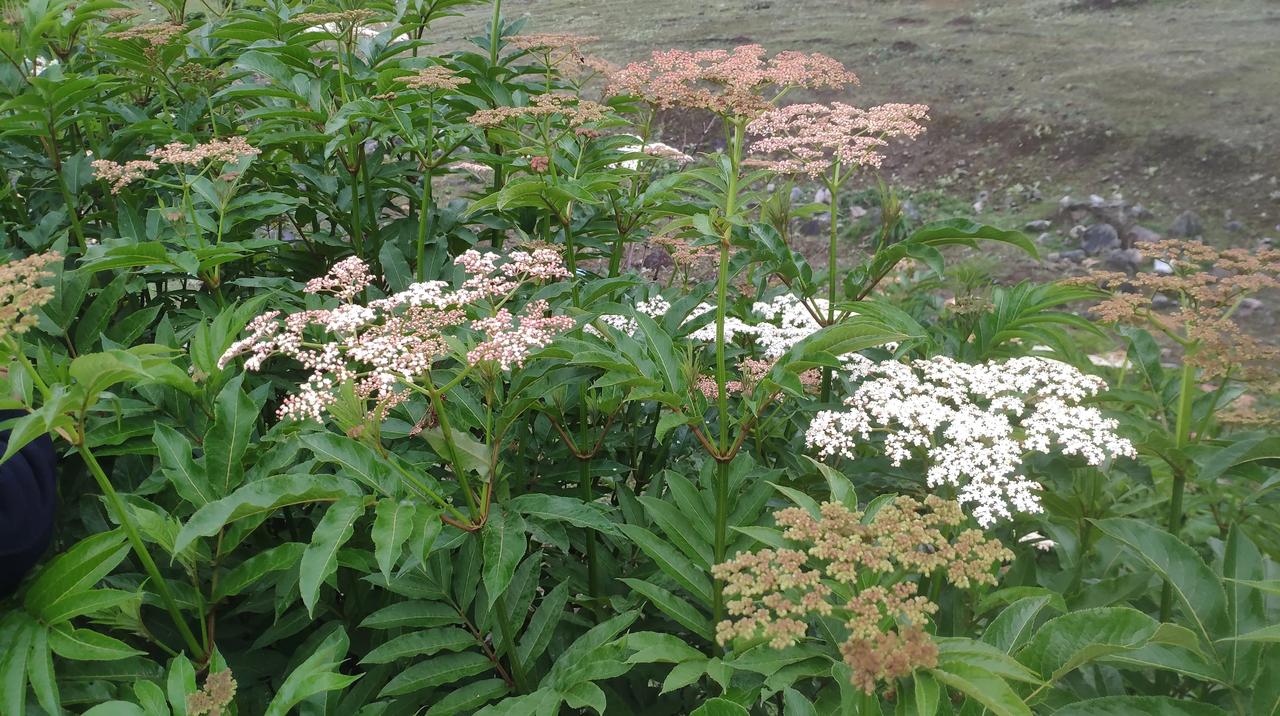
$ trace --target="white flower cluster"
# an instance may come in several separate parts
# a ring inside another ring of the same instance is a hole
[[[922,453],[928,464],[927,483],[932,488],[945,484],[956,487],[960,504],[971,504],[978,523],[987,526],[1016,512],[1040,512],[1040,484],[1018,473],[1028,453],[1056,453],[1081,457],[1090,465],[1100,465],[1110,458],[1135,455],[1132,443],[1116,434],[1117,421],[1105,418],[1098,409],[1078,404],[1105,388],[1105,382],[1061,362],[1037,356],[1020,357],[1003,362],[965,364],[943,356],[904,363],[895,361],[875,362],[855,353],[844,358],[850,377],[862,381],[845,402],[846,410],[819,412],[805,435],[807,444],[824,456],[839,455],[853,459],[857,443],[869,441],[872,431],[885,433],[884,450],[895,466]]]
[[[725,341],[732,341],[739,337],[751,338],[762,350],[762,358],[776,360],[797,343],[812,334],[821,327],[804,303],[790,294],[783,294],[767,302],[755,302],[751,311],[763,320],[753,324],[733,316],[725,316]],[[661,296],[636,304],[636,311],[657,319],[670,311],[671,304]],[[601,315],[600,320],[612,327],[629,335],[633,335],[637,327],[634,320],[618,315]],[[710,342],[716,339],[716,327],[713,321],[691,332],[688,336],[695,340]],[[715,311],[715,306],[709,303],[701,303],[693,309],[685,320],[686,324],[699,317]],[[808,304],[821,315],[828,309],[825,299],[812,299]]]

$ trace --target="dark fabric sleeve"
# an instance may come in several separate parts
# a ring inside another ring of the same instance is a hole
[[[56,500],[56,455],[51,439],[45,434],[28,444],[0,466],[0,599],[12,592],[47,549],[52,533]],[[0,436],[0,455],[7,447],[9,432],[5,430]],[[12,411],[0,411],[0,421],[21,415]]]

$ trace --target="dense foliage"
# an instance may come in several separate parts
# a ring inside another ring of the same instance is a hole
[[[30,0],[9,7],[0,43],[0,211],[8,260],[0,270],[0,351],[4,408],[19,408],[8,450],[49,432],[63,454],[56,549],[0,611],[0,714],[187,714],[897,714],[908,715],[1280,714],[1278,437],[1240,426],[1246,386],[1274,355],[1231,322],[1240,297],[1276,286],[1280,255],[1160,244],[1170,275],[992,287],[952,281],[945,260],[978,246],[1036,253],[1022,234],[958,219],[915,226],[884,187],[874,226],[846,219],[841,197],[867,186],[883,154],[924,131],[926,107],[785,103],[794,94],[844,99],[857,78],[829,57],[798,52],[670,51],[620,69],[586,54],[587,37],[524,34],[499,13],[468,49],[437,54],[429,25],[468,0],[413,0],[345,8],[260,0],[191,12],[178,0],[161,2],[166,19],[148,22],[115,0]],[[695,157],[657,142],[656,119],[684,113],[719,123],[724,141]],[[796,251],[794,225],[816,215],[830,233],[820,257]],[[819,205],[792,206],[792,181],[821,186]],[[1100,361],[1082,346],[1124,346],[1118,361]]]

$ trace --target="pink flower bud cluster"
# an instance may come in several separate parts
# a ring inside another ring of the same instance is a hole
[[[806,443],[822,455],[856,458],[855,447],[870,440],[872,432],[884,433],[883,450],[895,466],[919,456],[927,462],[927,484],[931,487],[947,485],[957,488],[959,503],[972,506],[977,521],[986,527],[1017,512],[1040,512],[1039,483],[1019,473],[1028,453],[1053,453],[1080,457],[1095,467],[1114,457],[1135,455],[1132,443],[1117,434],[1118,421],[1104,417],[1097,408],[1080,404],[1106,387],[1105,382],[1060,362],[1036,356],[1021,357],[1002,362],[965,364],[943,356],[905,363],[894,361],[875,363],[857,353],[844,357],[850,379],[862,381],[844,401],[846,410],[818,412],[806,433]]]
[[[541,248],[531,252],[516,252],[503,263],[496,254],[468,251],[454,261],[469,275],[456,291],[440,280],[412,284],[406,290],[361,305],[355,299],[375,281],[364,261],[353,257],[337,262],[326,275],[307,282],[307,293],[331,293],[341,301],[335,308],[299,311],[282,317],[279,311],[264,313],[247,324],[248,336],[232,344],[218,361],[221,369],[238,356],[247,354],[245,369],[257,371],[271,356],[282,355],[295,359],[310,373],[296,391],[284,400],[279,412],[281,418],[321,420],[346,385],[358,399],[376,402],[369,417],[376,417],[408,397],[402,386],[427,376],[438,359],[450,353],[449,332],[460,331],[467,322],[468,309],[486,314],[470,324],[485,337],[467,357],[473,362],[494,361],[504,370],[521,365],[530,352],[549,343],[556,334],[574,326],[571,318],[547,315],[546,301],[531,301],[518,316],[502,306],[527,284],[566,278],[569,274],[555,251]]]
[[[975,584],[995,584],[994,568],[1015,555],[978,529],[963,529],[964,516],[958,504],[931,495],[922,502],[902,495],[870,516],[839,503],[823,503],[817,516],[797,507],[777,511],[774,516],[786,539],[801,546],[742,553],[712,569],[715,578],[725,581],[726,608],[730,617],[717,625],[717,640],[724,645],[736,639],[768,638],[770,648],[783,649],[805,637],[813,620],[834,615],[842,619],[850,634],[839,650],[852,671],[852,683],[870,694],[880,684],[936,665],[937,648],[924,629],[938,605],[917,592],[917,583],[906,577],[941,573],[956,587],[967,588]]]
[[[881,152],[891,138],[902,137],[913,139],[923,133],[924,127],[917,122],[927,119],[928,106],[922,105],[900,104],[885,104],[865,110],[839,102],[828,105],[818,104],[798,104],[767,110],[749,124],[748,131],[759,138],[752,145],[753,151],[767,155],[782,155],[779,159],[765,163],[773,171],[817,177],[824,174],[834,165],[850,168],[865,166],[879,167],[885,157]]]
[[[516,316],[503,307],[493,316],[475,321],[472,327],[488,336],[468,354],[468,360],[473,363],[488,361],[495,362],[504,371],[521,366],[531,353],[551,343],[557,334],[573,328],[576,322],[568,316],[543,315],[550,311],[546,301],[539,300],[528,303],[522,315]]]
[[[771,88],[776,95],[790,88],[837,88],[857,83],[857,78],[833,58],[817,53],[782,52],[766,60],[764,49],[758,45],[743,45],[730,50],[689,51],[675,50],[654,52],[649,61],[632,63],[612,74],[609,83],[609,92],[616,95],[633,95],[663,109],[677,107],[706,110],[722,115],[755,116],[767,109],[772,98],[764,95]]]

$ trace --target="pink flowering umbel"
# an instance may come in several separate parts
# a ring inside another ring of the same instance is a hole
[[[831,57],[818,53],[782,52],[766,60],[764,49],[758,45],[743,45],[730,50],[689,51],[675,50],[654,52],[649,61],[631,63],[610,76],[610,93],[636,96],[662,109],[677,107],[706,110],[721,115],[754,116],[767,109],[772,99],[765,94],[779,95],[791,88],[838,88],[858,82],[856,76]]]
[[[806,174],[813,178],[824,175],[835,165],[846,167],[880,167],[884,157],[881,151],[892,137],[914,139],[925,131],[919,122],[927,118],[928,106],[916,104],[885,104],[866,110],[837,102],[829,105],[817,104],[797,104],[767,110],[749,124],[748,133],[759,137],[751,146],[755,152],[779,157],[766,163],[774,171],[792,174]]]
[[[345,388],[352,390],[357,398],[375,402],[369,416],[372,420],[409,397],[419,382],[427,379],[436,362],[452,352],[446,335],[462,333],[472,315],[470,328],[480,334],[480,342],[462,358],[470,367],[485,366],[504,371],[522,366],[531,353],[549,344],[558,334],[574,326],[572,318],[550,315],[546,301],[532,301],[516,312],[507,306],[520,289],[532,283],[559,280],[570,276],[557,253],[548,249],[514,253],[504,261],[498,255],[470,250],[454,261],[469,275],[456,290],[443,281],[416,282],[401,292],[360,304],[358,298],[376,282],[367,265],[355,256],[339,262],[325,275],[307,282],[307,293],[331,294],[340,300],[337,307],[302,311],[283,316],[277,310],[260,315],[248,325],[249,336],[233,344],[218,361],[222,368],[237,356],[246,355],[245,368],[258,371],[269,357],[283,355],[299,361],[311,374],[279,407],[280,418],[321,420]]]

